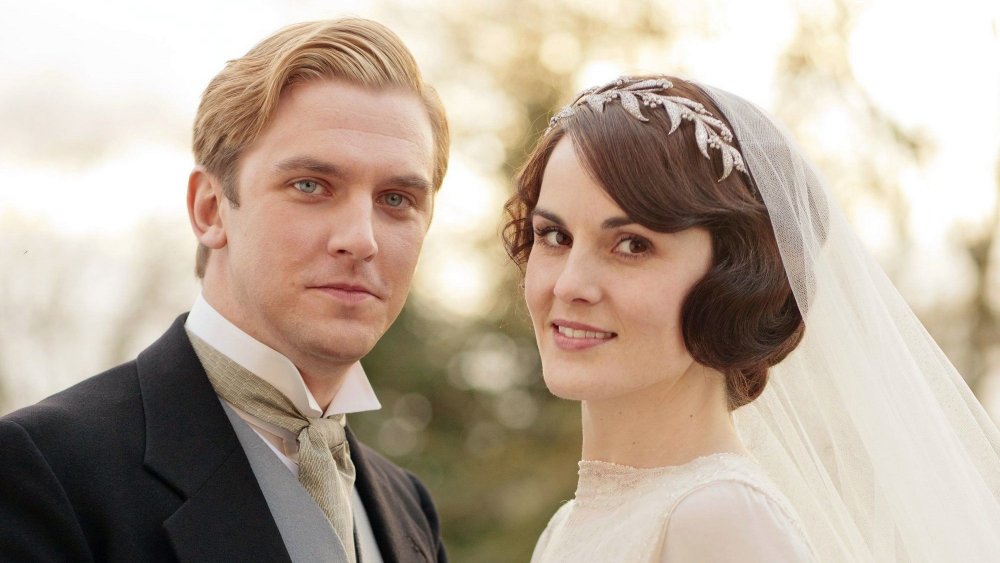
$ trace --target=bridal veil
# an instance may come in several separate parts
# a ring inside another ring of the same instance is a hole
[[[995,561],[1000,559],[1000,433],[962,379],[852,231],[823,182],[789,136],[756,106],[727,92],[702,85],[730,121],[745,162],[768,209],[789,279],[806,325],[805,336],[796,350],[772,369],[768,387],[756,401],[733,412],[737,429],[757,459],[796,507],[815,550],[824,561]]]

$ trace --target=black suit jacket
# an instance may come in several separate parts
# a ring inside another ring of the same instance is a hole
[[[289,561],[289,557],[246,456],[184,330],[185,314],[157,341],[135,359],[89,379],[39,403],[0,418],[0,561],[199,561]],[[348,431],[357,484],[385,563],[446,561],[436,513],[428,493],[418,480],[361,443]]]

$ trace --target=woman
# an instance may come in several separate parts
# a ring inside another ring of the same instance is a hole
[[[546,385],[556,395],[582,402],[583,456],[576,498],[558,509],[536,547],[533,562],[580,561],[989,561],[1000,556],[1000,436],[969,390],[847,227],[808,161],[765,114],[737,96],[666,77],[625,78],[585,92],[555,116],[518,177],[517,192],[508,203],[505,242],[512,259],[525,266],[525,297],[536,333]]]

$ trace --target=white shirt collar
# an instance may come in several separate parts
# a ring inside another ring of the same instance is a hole
[[[350,368],[340,389],[324,413],[305,384],[299,371],[288,358],[250,336],[220,314],[199,294],[186,321],[186,328],[226,356],[272,385],[287,397],[302,414],[308,417],[328,416],[381,409],[380,404],[361,364],[357,362]]]

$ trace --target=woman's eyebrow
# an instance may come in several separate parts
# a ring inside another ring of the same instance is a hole
[[[532,220],[534,216],[539,216],[551,222],[561,226],[565,226],[565,222],[556,214],[550,211],[536,207],[531,213]]]
[[[613,217],[605,220],[602,224],[602,229],[606,230],[634,224],[637,222],[629,217],[621,216],[618,217]]]
[[[608,230],[632,224],[636,224],[636,221],[626,216],[610,217],[601,223],[601,229]],[[556,214],[550,211],[537,207],[531,212],[532,217],[538,216],[563,227],[566,223]]]

